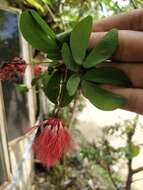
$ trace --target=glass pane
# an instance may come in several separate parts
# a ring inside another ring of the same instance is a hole
[[[22,135],[25,128],[29,126],[29,122],[27,104],[27,99],[26,94],[24,94],[20,93],[15,90],[14,82],[10,82],[6,81],[8,82],[2,82],[3,90],[4,101],[6,113],[6,117],[8,126],[7,132],[8,130],[8,140],[11,140]],[[2,61],[7,61],[12,59],[13,57],[20,56],[21,53],[20,42],[18,27],[18,19],[19,13],[17,13],[5,10],[0,10],[0,62],[2,67]],[[15,83],[22,83],[23,79],[21,78],[17,78]]]
[[[0,10],[0,62],[6,60],[8,60],[15,56],[19,56],[20,54],[20,45],[19,36],[17,20],[18,19],[18,15],[15,13],[3,10]]]

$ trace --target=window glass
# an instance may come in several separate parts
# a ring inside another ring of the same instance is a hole
[[[5,81],[7,82],[2,82],[4,100],[6,115],[7,126],[8,136],[8,140],[12,140],[22,135],[26,127],[29,127],[29,122],[27,104],[27,97],[25,93],[24,94],[16,91],[15,87],[14,85],[15,81],[11,82]],[[21,53],[21,47],[19,34],[18,27],[18,21],[19,13],[0,9],[0,68],[5,60],[6,61],[10,60],[14,57],[20,57]],[[22,83],[23,79],[19,77],[19,78],[16,79],[16,83]]]

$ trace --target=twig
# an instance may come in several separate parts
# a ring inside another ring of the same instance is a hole
[[[133,8],[137,9],[138,8],[135,3],[134,0],[130,0],[130,2],[133,6]]]
[[[132,166],[133,158],[131,157],[127,157],[128,161],[127,168],[128,166],[128,173],[126,182],[126,186],[125,189],[127,190],[131,190],[131,187],[133,175],[134,174],[133,171]],[[132,126],[132,130],[127,134],[127,145],[130,145],[132,143],[132,139],[135,133],[136,127],[137,127],[137,123],[139,118],[139,115],[136,115],[135,119],[134,117],[134,122]]]
[[[138,178],[140,179],[136,179],[131,182],[134,183],[138,181],[143,180],[143,178]]]
[[[47,11],[48,11],[50,15],[53,20],[54,22],[55,20],[55,16],[51,9],[50,8],[46,3],[45,6],[45,7]]]
[[[73,106],[72,113],[69,123],[69,129],[71,127],[73,122],[76,111],[77,105],[79,98],[79,94],[78,92],[74,100]]]
[[[135,174],[139,172],[143,171],[143,166],[142,166],[138,168],[133,170],[132,173]]]
[[[109,165],[107,165],[107,167],[108,175],[112,183],[116,190],[119,190],[118,186],[114,180],[114,178],[113,178],[111,170]]]

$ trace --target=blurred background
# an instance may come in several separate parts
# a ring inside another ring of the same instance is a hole
[[[30,90],[27,96],[15,91],[12,83],[2,83],[0,93],[0,108],[1,118],[0,129],[1,133],[0,144],[1,149],[0,164],[0,189],[41,190],[143,190],[143,117],[134,113],[121,110],[106,112],[97,109],[82,97],[78,97],[67,107],[63,109],[62,114],[72,134],[75,141],[75,150],[64,158],[59,164],[53,168],[44,168],[39,161],[35,159],[28,146],[30,136],[25,136],[23,132],[26,128],[32,125],[36,122],[36,116],[41,112],[43,117],[51,113],[52,107],[51,103],[47,101],[46,97],[42,93],[39,100],[34,90]],[[18,22],[20,11],[30,8],[37,10],[45,20],[53,29],[57,33],[67,30],[73,27],[78,20],[87,15],[92,15],[95,21],[102,18],[143,7],[143,0],[0,0],[0,61],[7,60],[15,56],[21,56],[28,61],[35,62],[45,59],[45,55],[32,49],[23,39],[19,33]],[[25,79],[19,79],[20,83],[24,80],[26,84],[30,86],[33,75],[31,65],[27,71]],[[42,107],[39,108],[39,101],[42,101]]]

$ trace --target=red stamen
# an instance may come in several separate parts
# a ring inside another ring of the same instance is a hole
[[[61,159],[62,155],[72,149],[72,141],[71,137],[68,132],[63,126],[62,122],[58,119],[54,118],[48,118],[50,119],[46,120],[46,125],[43,130],[39,135],[37,135],[33,144],[33,146],[36,156],[37,159],[41,160],[44,165],[48,167],[53,166]]]

